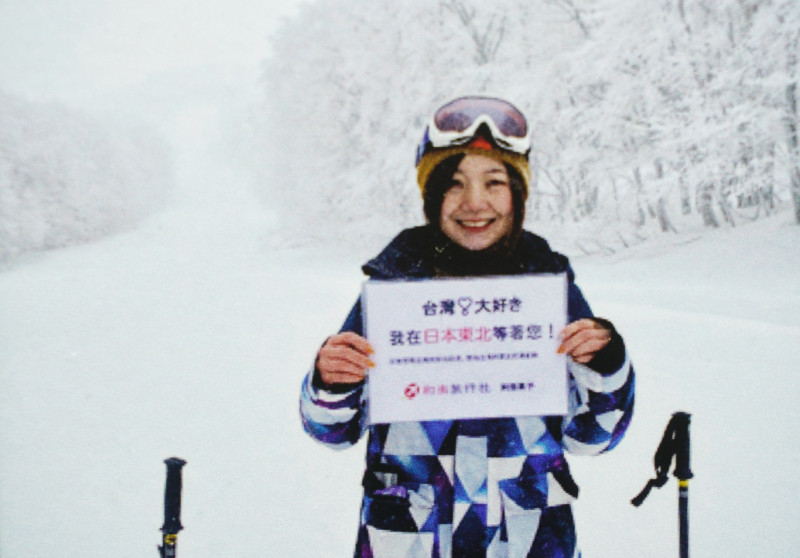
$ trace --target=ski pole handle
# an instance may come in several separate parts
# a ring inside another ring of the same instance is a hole
[[[177,533],[183,529],[180,519],[182,482],[181,473],[186,461],[179,458],[174,457],[164,460],[167,467],[166,483],[164,501],[164,523],[161,528],[162,534],[162,544],[159,548],[161,558],[172,558],[176,556]]]
[[[687,481],[693,477],[693,474],[690,467],[690,437],[689,430],[691,415],[684,412],[676,412],[673,416],[675,423],[674,441],[675,457],[675,468],[672,474],[681,481]]]

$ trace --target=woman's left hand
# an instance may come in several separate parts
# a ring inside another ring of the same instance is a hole
[[[567,325],[561,333],[560,337],[562,342],[558,350],[559,355],[565,353],[578,363],[586,365],[601,350],[608,344],[612,337],[612,332],[594,320],[588,319],[581,319]]]

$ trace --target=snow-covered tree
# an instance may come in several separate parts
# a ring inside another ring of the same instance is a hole
[[[163,203],[171,181],[171,164],[164,144],[147,131],[106,124],[56,104],[34,104],[0,92],[0,262],[20,252],[65,246],[99,238],[130,226]]]
[[[273,39],[273,53],[266,63],[269,152],[282,177],[268,195],[281,197],[300,231],[324,216],[338,229],[366,230],[376,224],[394,229],[420,220],[419,197],[413,186],[412,152],[433,108],[455,96],[479,93],[509,98],[528,114],[534,129],[533,177],[528,216],[536,225],[578,223],[626,243],[655,231],[671,232],[699,226],[720,227],[772,214],[788,202],[792,172],[798,172],[785,131],[792,122],[786,91],[797,79],[796,51],[800,26],[800,7],[790,0],[722,0],[712,3],[677,0],[540,0],[532,2],[504,0],[488,4],[470,0],[410,1],[377,6],[364,0],[332,0],[310,4]]]

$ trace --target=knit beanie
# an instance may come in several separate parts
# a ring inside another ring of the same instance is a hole
[[[417,181],[424,199],[425,189],[432,172],[440,163],[452,156],[461,154],[466,155],[479,155],[489,157],[508,164],[518,172],[523,182],[523,192],[521,192],[521,201],[524,203],[528,195],[528,185],[530,178],[530,171],[527,156],[499,148],[492,142],[482,136],[477,136],[471,143],[460,146],[430,149],[422,155],[417,166]]]

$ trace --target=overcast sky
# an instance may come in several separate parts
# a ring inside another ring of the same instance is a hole
[[[260,62],[268,53],[268,36],[283,16],[295,13],[301,0],[78,0],[71,2],[56,0],[0,0],[0,91],[17,95],[33,101],[55,100],[92,113],[138,120],[158,127],[173,140],[207,130],[226,108],[248,102],[259,94]]]

